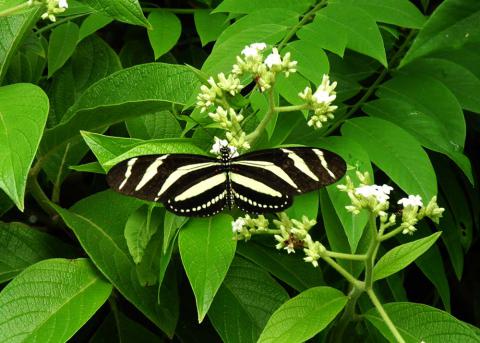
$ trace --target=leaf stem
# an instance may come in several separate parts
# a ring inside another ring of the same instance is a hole
[[[29,177],[29,189],[31,194],[38,204],[49,216],[54,217],[58,215],[52,203],[43,190],[40,186],[36,177]]]
[[[369,228],[371,235],[371,241],[366,255],[367,255],[365,263],[365,288],[367,291],[372,288],[373,280],[373,271],[376,253],[377,250],[380,243],[378,239],[377,229],[376,222],[376,216],[372,213],[369,219]]]
[[[39,29],[34,32],[37,34],[41,34],[44,32],[48,31],[57,26],[65,22],[87,15],[91,13],[84,13],[82,14],[77,15],[73,16],[69,16],[58,20],[57,21],[50,24],[46,25]]]
[[[8,8],[2,11],[0,11],[0,17],[8,16],[13,15],[31,6],[27,1],[10,8]]]
[[[368,289],[367,292],[372,302],[382,318],[390,331],[398,342],[401,343],[405,343],[405,341],[397,329],[384,309],[382,305],[376,295],[373,289]]]
[[[61,163],[59,167],[58,173],[53,187],[52,196],[51,198],[53,203],[58,203],[60,198],[60,193],[62,181],[61,179],[62,175],[62,173],[66,160],[67,155],[69,151],[70,145],[70,143],[68,143],[64,152]]]
[[[359,298],[364,291],[362,288],[353,287],[349,294],[349,299],[345,307],[345,309],[336,326],[334,330],[331,334],[331,340],[337,343],[341,343],[344,341],[343,338],[344,333],[349,323],[356,317],[355,310],[356,304]]]
[[[327,0],[321,0],[318,4],[313,7],[310,11],[306,13],[300,21],[290,29],[290,30],[282,40],[278,46],[278,50],[281,50],[289,41],[296,33],[299,29],[305,25],[311,18],[312,15],[323,7],[327,5]]]

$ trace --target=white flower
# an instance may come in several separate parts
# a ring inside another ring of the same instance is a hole
[[[272,48],[272,53],[267,56],[264,62],[264,64],[268,66],[271,69],[275,67],[280,68],[282,67],[282,61],[281,57],[276,48]]]
[[[220,73],[219,75],[218,73],[218,87],[225,91],[229,93],[233,96],[239,92],[243,87],[240,83],[240,79],[231,74],[228,75],[228,77],[225,77],[224,73]]]
[[[313,95],[313,96],[317,102],[318,103],[324,103],[330,105],[330,103],[334,101],[336,97],[336,94],[334,90],[337,86],[337,82],[330,83],[329,76],[325,74],[324,74],[322,78],[322,82],[317,89]]]
[[[266,44],[264,43],[253,43],[248,46],[244,46],[246,47],[240,53],[246,57],[253,57],[255,58],[259,56],[260,52],[264,50],[266,48]]]
[[[362,196],[366,198],[372,197],[376,199],[379,203],[383,203],[387,201],[388,201],[390,192],[393,188],[387,185],[381,185],[383,186],[375,185],[364,185],[355,189],[355,194],[358,195]]]
[[[409,195],[408,198],[403,198],[398,201],[398,205],[399,204],[403,205],[404,208],[408,206],[415,206],[422,207],[423,205],[422,199],[421,196],[417,195]]]
[[[245,227],[246,222],[244,218],[240,217],[233,221],[232,222],[232,230],[234,233],[238,233],[242,232],[244,225]]]
[[[67,0],[59,0],[58,3],[58,7],[62,8],[66,8],[64,9],[68,8],[68,5]]]

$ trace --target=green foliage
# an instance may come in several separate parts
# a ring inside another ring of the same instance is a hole
[[[127,342],[146,341],[303,342],[365,341],[374,342],[479,342],[478,275],[474,270],[478,255],[480,216],[478,138],[480,131],[480,3],[476,0],[277,0],[195,0],[188,2],[121,0],[69,0],[66,11],[51,12],[41,1],[0,1],[0,295],[0,341],[118,341]],[[294,205],[282,214],[245,217],[236,209],[208,218],[185,218],[168,212],[160,205],[106,191],[105,174],[116,164],[133,156],[176,153],[209,155],[214,136],[229,139],[222,124],[196,105],[201,85],[214,89],[216,104],[243,116],[236,127],[226,127],[230,135],[244,134],[252,150],[282,146],[305,145],[337,152],[348,164],[347,176],[334,185],[295,198]],[[274,50],[298,63],[286,78],[285,68],[264,88],[262,71],[236,73],[242,92],[218,90],[219,73],[231,74],[233,64],[242,65],[247,59],[242,50],[249,44],[266,42],[262,60]],[[317,130],[310,125],[315,108],[298,94],[308,87],[321,99],[334,94],[322,88],[325,73],[335,85],[335,100],[319,102],[336,107]],[[370,208],[356,190],[371,183],[393,187],[387,208]],[[422,206],[397,204],[399,198],[421,195]],[[433,197],[445,211],[439,222],[429,202]],[[251,223],[232,233],[232,222],[240,218]],[[56,22],[41,18],[53,13]],[[336,186],[347,185],[342,193]]]

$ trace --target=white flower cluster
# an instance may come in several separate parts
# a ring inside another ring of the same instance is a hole
[[[324,74],[322,80],[322,82],[314,93],[311,88],[307,86],[303,92],[299,93],[299,97],[306,101],[309,109],[313,110],[314,114],[310,118],[307,124],[317,129],[321,128],[324,122],[334,118],[333,112],[339,107],[331,104],[336,98],[336,92],[333,90],[337,87],[337,82],[330,83],[329,76]]]
[[[297,61],[292,61],[290,53],[288,52],[282,57],[276,48],[273,48],[271,53],[264,59],[263,52],[267,47],[265,43],[254,43],[242,49],[241,56],[237,56],[237,63],[233,65],[232,73],[238,76],[246,74],[251,74],[262,92],[271,88],[276,79],[278,73],[283,72],[288,77],[290,73],[296,72]]]
[[[236,233],[236,240],[243,240],[247,241],[251,238],[252,234],[258,231],[266,231],[269,225],[269,221],[262,215],[260,215],[256,218],[251,218],[248,214],[244,217],[240,217],[236,219],[236,220],[232,222],[232,230],[235,235]]]
[[[67,0],[28,0],[27,3],[29,6],[38,5],[45,5],[47,9],[47,11],[46,12],[42,14],[41,18],[45,20],[47,17],[50,21],[55,22],[56,20],[55,14],[56,15],[65,11],[68,7],[68,5]]]
[[[355,186],[349,176],[346,176],[346,184],[337,186],[338,189],[347,193],[351,201],[351,205],[345,206],[347,210],[356,215],[363,209],[367,209],[375,215],[378,215],[384,228],[394,225],[396,221],[395,214],[388,215],[387,211],[389,208],[389,195],[393,188],[387,185],[372,185],[368,172],[362,173],[357,171],[356,175],[360,182],[358,187]],[[406,198],[399,199],[398,204],[403,206],[401,227],[403,227],[402,234],[411,234],[416,230],[415,226],[417,222],[426,216],[438,223],[444,210],[438,206],[436,197],[434,196],[426,207],[423,206],[423,201],[419,195],[410,195]]]
[[[220,127],[226,130],[226,137],[230,146],[236,147],[240,149],[248,150],[250,147],[250,145],[246,139],[246,134],[241,127],[240,122],[244,119],[243,115],[239,114],[231,107],[226,110],[222,106],[218,106],[215,111],[209,113],[209,117],[214,121],[220,125]]]

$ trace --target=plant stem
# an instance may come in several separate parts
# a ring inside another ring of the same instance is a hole
[[[16,14],[16,13],[25,9],[26,9],[31,6],[27,1],[10,8],[8,8],[2,11],[0,11],[0,17],[12,15]]]
[[[392,334],[399,343],[405,343],[405,341],[397,329],[384,309],[382,305],[376,295],[373,289],[368,289],[367,292],[372,302],[382,318]]]
[[[36,34],[40,34],[44,32],[48,31],[57,26],[65,22],[73,20],[86,15],[88,15],[92,12],[88,13],[85,13],[73,16],[69,16],[58,20],[57,21],[47,25],[35,31]]]
[[[364,285],[363,282],[357,279],[330,257],[326,255],[320,257],[344,277],[349,282],[355,287],[360,289],[364,289]]]
[[[62,159],[56,179],[53,187],[52,196],[51,198],[53,203],[58,203],[60,198],[61,182],[62,173],[70,147],[70,143],[67,144],[67,145],[64,153]]]
[[[331,251],[327,251],[326,254],[330,257],[340,259],[350,260],[357,261],[365,261],[367,257],[367,255],[363,255],[351,254],[342,253]]]
[[[245,137],[246,141],[250,143],[252,146],[256,139],[258,139],[261,134],[265,129],[267,125],[272,118],[274,113],[275,113],[274,98],[273,89],[268,90],[268,98],[269,108],[267,112],[262,120],[254,131],[249,134]]]
[[[380,241],[384,241],[393,237],[398,234],[402,232],[404,228],[400,226],[391,231],[386,234],[380,236],[379,239]]]
[[[290,112],[303,110],[308,109],[308,105],[306,104],[301,104],[303,105],[298,105],[284,106],[274,107],[274,111],[277,112]]]
[[[269,229],[265,230],[257,230],[250,232],[253,235],[274,235],[281,234],[281,230],[273,229]]]
[[[379,244],[379,240],[378,242],[377,235],[376,218],[374,214],[371,214],[369,220],[369,228],[371,236],[371,241],[369,247],[367,251],[367,255],[365,263],[365,286],[366,290],[372,289],[373,279],[373,274],[374,260]]]
[[[356,304],[358,299],[364,290],[360,288],[353,287],[349,294],[349,299],[345,307],[344,311],[335,328],[332,332],[332,341],[339,343],[343,343],[343,336],[345,331],[349,323],[356,317],[355,310]]]
[[[305,25],[311,18],[312,15],[323,7],[327,5],[327,0],[321,0],[319,3],[303,16],[303,18],[294,26],[290,29],[290,30],[282,40],[278,46],[278,50],[281,50],[289,41],[296,33],[299,29]]]

